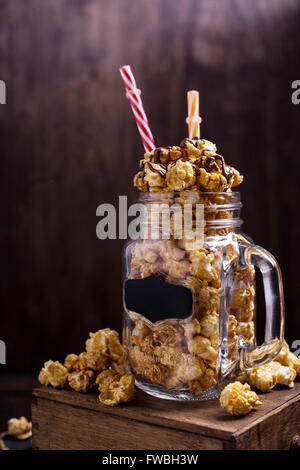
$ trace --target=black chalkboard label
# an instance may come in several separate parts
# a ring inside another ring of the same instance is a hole
[[[146,278],[138,280],[129,279],[125,281],[124,292],[126,309],[141,314],[153,322],[169,319],[184,319],[191,315],[193,300],[191,291],[184,286],[171,284],[156,276],[152,275]]]

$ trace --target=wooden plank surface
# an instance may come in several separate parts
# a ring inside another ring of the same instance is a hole
[[[69,450],[75,450],[124,449],[128,450],[149,449],[163,449],[167,450],[182,449],[209,449],[213,450],[223,449],[223,440],[208,437],[203,440],[199,434],[185,432],[166,427],[151,424],[107,413],[98,413],[93,410],[70,406],[54,401],[38,398],[32,410],[33,418],[33,449],[52,450],[60,449]]]
[[[286,420],[285,411],[288,407],[293,410],[292,416],[298,417],[298,429],[296,421],[290,431],[294,433],[294,427],[300,434],[300,382],[298,381],[293,389],[276,389],[267,394],[260,394],[263,405],[245,417],[232,417],[220,408],[217,401],[198,402],[190,403],[167,401],[151,397],[138,390],[134,402],[113,408],[106,407],[99,403],[97,393],[79,394],[72,391],[60,390],[44,387],[40,387],[34,390],[33,400],[41,399],[68,405],[76,408],[99,412],[105,415],[111,415],[139,422],[153,424],[214,438],[230,441],[234,440],[243,444],[243,438],[253,429],[260,430],[263,423],[273,423],[282,420]],[[254,442],[258,442],[258,436]]]

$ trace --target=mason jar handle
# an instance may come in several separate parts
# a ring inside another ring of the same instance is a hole
[[[241,371],[246,371],[265,364],[271,361],[277,356],[281,349],[284,337],[284,300],[282,278],[280,268],[276,260],[268,251],[257,245],[250,244],[245,246],[240,246],[240,268],[253,265],[261,271],[263,281],[266,311],[266,318],[264,344],[257,346],[242,346],[240,352],[240,367]]]

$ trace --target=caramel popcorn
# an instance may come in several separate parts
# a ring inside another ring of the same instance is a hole
[[[269,364],[253,369],[248,375],[248,380],[251,386],[263,392],[268,392],[275,387],[276,383],[276,375],[273,370],[270,366],[270,364]]]
[[[284,340],[282,348],[280,352],[275,359],[276,361],[285,366],[291,367],[295,369],[297,375],[300,375],[300,357],[298,357],[290,351],[288,344]]]
[[[294,368],[290,366],[284,366],[275,360],[265,365],[251,370],[248,374],[248,380],[251,386],[259,390],[264,392],[268,392],[272,390],[276,385],[282,385],[290,387],[288,388],[293,388],[295,379],[297,374]]]
[[[66,367],[65,367],[58,361],[52,362],[54,361],[50,360],[45,362],[43,367],[40,372],[38,379],[41,384],[46,386],[50,385],[56,388],[63,388],[66,384],[68,376],[68,371]]]
[[[176,261],[173,259],[169,259],[164,262],[164,272],[166,272],[169,277],[173,278],[177,278],[181,279],[185,278],[189,271],[190,264],[187,260],[181,261]]]
[[[106,388],[111,382],[119,379],[120,378],[120,374],[118,374],[115,370],[111,369],[106,369],[108,370],[103,371],[97,376],[95,384],[96,382],[97,386],[98,384],[99,390]]]
[[[83,371],[73,372],[68,374],[68,383],[71,388],[77,392],[87,392],[88,389],[93,387],[95,384],[94,377],[95,379],[95,373],[96,372],[87,370],[88,371]]]
[[[166,173],[166,169],[161,165],[153,163],[146,162],[144,170],[144,181],[146,182],[150,192],[160,192],[166,186],[165,177]]]
[[[223,157],[217,153],[216,145],[207,140],[194,138],[192,139],[184,139],[179,146],[168,147],[166,148],[160,147],[150,152],[146,152],[140,163],[141,170],[134,176],[134,184],[141,192],[162,192],[166,190],[171,191],[185,191],[189,189],[193,190],[195,186],[200,192],[211,191],[217,192],[224,191],[228,191],[231,187],[239,185],[242,182],[243,178],[236,169],[226,164]]]
[[[195,169],[191,163],[187,161],[178,160],[173,164],[169,164],[166,180],[169,191],[180,191],[191,188],[196,182]]]
[[[252,321],[248,321],[250,322],[239,322],[238,327],[239,333],[246,343],[253,344],[255,331],[254,330],[254,322]]]
[[[158,247],[160,257],[161,257],[163,261],[170,259],[177,261],[182,261],[185,256],[185,251],[179,248],[173,240],[164,240],[164,241],[157,242],[156,247]]]
[[[100,354],[113,360],[118,362],[123,360],[123,348],[119,340],[119,336],[117,332],[108,328],[100,330],[94,333],[90,333],[90,338],[86,342],[86,351],[96,356]]]
[[[248,312],[250,306],[252,306],[252,302],[255,294],[254,287],[242,287],[232,291],[231,297],[230,308],[234,311],[239,311],[240,321],[247,321],[248,315],[243,312]]]
[[[289,366],[283,366],[275,361],[273,361],[273,368],[275,365],[276,369],[276,384],[279,385],[288,386],[289,388],[293,388],[294,386],[294,381],[297,375],[296,371],[293,367]]]
[[[23,415],[20,419],[15,418],[11,418],[8,422],[8,434],[15,437],[20,440],[24,440],[27,439],[32,436],[32,423],[28,421]]]
[[[188,345],[190,352],[201,358],[209,363],[215,364],[214,363],[216,362],[217,358],[217,351],[211,345],[211,343],[209,339],[201,336],[199,335],[200,336],[195,336],[192,340],[188,342]]]
[[[202,317],[200,321],[200,327],[201,335],[202,335],[210,339],[211,344],[213,348],[218,348],[219,338],[219,315],[215,312],[210,313],[212,314],[207,314]]]
[[[134,395],[135,387],[135,383],[134,378],[132,374],[125,374],[121,376],[120,375],[108,370],[103,372],[98,376],[96,381],[99,386],[100,393],[99,398],[100,402],[108,406],[115,406],[122,402],[127,402],[132,401]]]
[[[82,352],[78,357],[79,369],[84,371],[85,370],[101,371],[110,366],[111,360],[107,355],[103,355],[101,352],[99,353]]]
[[[249,384],[236,381],[236,382],[228,384],[222,391],[220,397],[220,406],[225,409],[229,414],[234,415],[244,415],[249,413],[253,409],[258,406],[262,404],[255,392],[251,391]]]
[[[208,173],[204,168],[200,168],[199,170],[199,174],[197,177],[197,183],[201,188],[205,188],[207,192],[208,191],[215,192],[220,192],[224,191],[228,183],[227,180],[222,174],[218,173]]]
[[[80,370],[80,363],[79,356],[75,354],[70,354],[68,355],[67,355],[64,362],[64,367],[69,371],[67,372],[72,372]]]
[[[213,266],[214,254],[210,253],[210,254],[204,249],[197,250],[189,252],[189,256],[191,263],[191,268],[190,270],[191,274],[205,281],[210,282],[218,278],[218,274]]]
[[[123,348],[119,340],[119,334],[115,331],[108,328],[89,334],[89,338],[86,342],[86,351],[79,354],[71,354],[67,355],[63,365],[58,362],[49,361],[45,363],[39,375],[39,382],[44,385],[62,388],[67,386],[77,392],[86,392],[100,383],[104,376],[115,377],[119,379],[126,375],[125,370]],[[122,379],[119,391],[114,391],[114,397],[118,396],[119,402],[124,401],[129,397],[131,388],[126,381],[128,379]],[[141,334],[137,326],[138,335]]]

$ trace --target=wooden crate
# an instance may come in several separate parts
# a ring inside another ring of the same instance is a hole
[[[33,448],[38,449],[120,449],[125,450],[151,449],[174,450],[229,449],[288,449],[294,436],[300,433],[300,382],[297,382],[294,389],[277,389],[267,394],[260,394],[263,405],[245,417],[232,417],[220,408],[217,401],[186,403],[162,400],[148,396],[139,390],[134,402],[113,408],[103,406],[99,402],[97,393],[80,394],[72,391],[60,390],[44,387],[36,388],[33,393],[32,410],[33,432]]]

